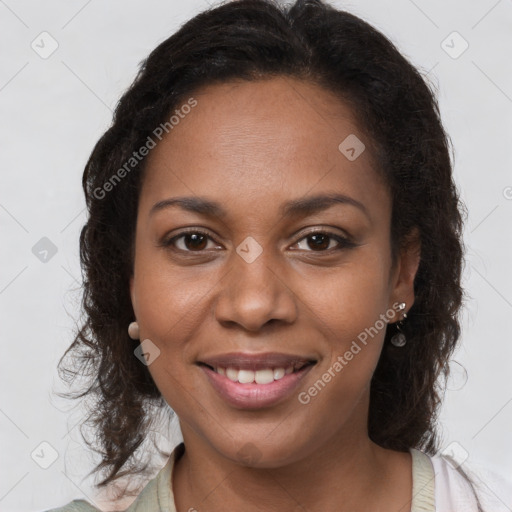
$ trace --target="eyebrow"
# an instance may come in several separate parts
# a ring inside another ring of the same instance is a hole
[[[297,216],[307,216],[330,208],[337,204],[350,205],[359,209],[369,218],[369,214],[364,204],[348,196],[341,194],[321,194],[297,199],[289,201],[283,204],[280,209],[280,215],[286,218]],[[178,197],[162,200],[153,205],[149,214],[150,216],[157,212],[170,207],[176,206],[191,212],[206,216],[222,218],[227,217],[228,213],[218,202],[195,196],[190,196],[186,197]]]

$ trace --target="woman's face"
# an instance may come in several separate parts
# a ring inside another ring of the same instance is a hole
[[[204,88],[193,95],[195,107],[180,109],[179,120],[149,155],[138,208],[134,273],[130,283],[134,309],[149,360],[149,371],[165,399],[179,417],[185,443],[193,441],[230,459],[263,467],[275,467],[296,461],[335,442],[350,446],[366,437],[370,382],[380,355],[387,321],[399,319],[396,303],[406,302],[408,310],[413,301],[413,281],[418,259],[406,252],[392,268],[390,240],[391,201],[388,190],[371,164],[369,145],[346,105],[318,86],[285,77],[252,82],[232,82]],[[312,198],[337,195],[338,201]],[[186,203],[170,201],[186,197]]]

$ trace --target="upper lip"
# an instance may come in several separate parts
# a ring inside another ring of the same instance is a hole
[[[272,368],[287,368],[291,366],[296,370],[310,363],[317,363],[314,358],[297,355],[271,352],[263,353],[246,353],[238,352],[236,353],[230,353],[222,354],[205,358],[198,361],[199,364],[205,364],[214,368],[220,367],[225,368],[230,367],[240,369],[257,371],[258,370]]]

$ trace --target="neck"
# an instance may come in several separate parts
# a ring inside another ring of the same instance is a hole
[[[409,454],[384,449],[375,444],[365,435],[359,435],[342,432],[320,444],[302,458],[278,467],[249,467],[224,456],[191,432],[184,432],[185,452],[175,466],[173,485],[177,510],[184,511],[193,510],[226,511],[226,503],[230,504],[230,510],[254,511],[263,509],[269,512],[288,510],[361,511],[375,510],[384,511],[409,510],[412,497],[411,459]]]

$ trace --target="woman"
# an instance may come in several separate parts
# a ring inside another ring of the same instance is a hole
[[[475,487],[454,462],[437,455],[436,416],[449,359],[459,340],[459,312],[461,304],[462,208],[452,178],[449,148],[434,95],[416,70],[386,38],[362,20],[317,0],[299,0],[288,8],[266,0],[239,0],[201,13],[153,51],[116,109],[114,123],[97,144],[87,164],[83,181],[89,216],[80,238],[86,321],[67,353],[79,367],[67,375],[90,375],[91,384],[81,395],[96,400],[86,423],[96,428],[101,456],[102,488],[123,476],[141,474],[145,466],[135,456],[149,432],[157,412],[170,407],[178,417],[184,442],[175,448],[165,466],[137,497],[128,511],[179,510],[475,511],[482,510]],[[79,499],[58,511],[98,510]]]

